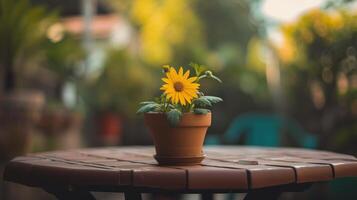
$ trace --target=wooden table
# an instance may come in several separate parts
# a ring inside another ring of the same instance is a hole
[[[59,199],[95,199],[88,191],[125,192],[125,199],[132,200],[141,199],[141,193],[204,193],[203,198],[209,198],[211,193],[248,193],[245,199],[277,199],[282,192],[295,191],[302,191],[315,182],[327,181],[341,177],[357,176],[357,159],[353,156],[324,151],[320,151],[292,148],[269,148],[238,146],[219,146],[205,148],[206,158],[200,166],[158,166],[152,156],[154,152],[153,147],[144,147],[135,146],[122,148],[108,148],[86,149],[40,153],[34,154],[24,157],[18,157],[7,164],[4,174],[5,180],[35,187],[40,187],[53,194]]]

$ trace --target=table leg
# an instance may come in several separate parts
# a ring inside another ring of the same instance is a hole
[[[81,190],[77,191],[62,190],[60,189],[45,189],[47,192],[53,195],[59,200],[95,200],[95,197],[88,191]]]
[[[259,191],[255,192],[251,192],[247,193],[247,194],[244,199],[245,200],[277,200],[281,194],[281,192],[279,191]]]
[[[124,193],[125,199],[126,200],[142,200],[141,193],[134,191],[127,191]]]
[[[201,196],[201,200],[213,200],[214,198],[214,194],[210,193],[202,193]]]
[[[283,192],[302,192],[306,190],[311,187],[312,183],[305,183],[301,184],[291,184],[274,187],[253,190],[248,192],[244,199],[245,200],[258,200],[262,199],[269,200],[277,200]]]

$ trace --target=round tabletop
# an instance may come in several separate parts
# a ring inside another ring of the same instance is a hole
[[[5,168],[4,179],[9,181],[27,185],[40,187],[59,186],[88,187],[93,191],[121,190],[123,188],[136,188],[136,189],[181,191],[183,192],[204,190],[221,191],[241,191],[293,184],[299,184],[326,181],[341,177],[357,176],[357,159],[353,156],[324,151],[311,150],[294,148],[271,148],[240,146],[211,146],[204,149],[206,158],[201,165],[193,166],[158,166],[153,157],[154,147],[130,146],[132,147],[121,147],[84,149],[65,151],[59,151],[33,154],[12,160]]]

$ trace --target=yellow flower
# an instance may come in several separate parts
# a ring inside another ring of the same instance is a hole
[[[175,104],[179,103],[184,106],[187,104],[190,104],[193,99],[198,97],[197,94],[200,84],[196,83],[193,82],[197,80],[197,77],[190,77],[189,79],[190,71],[188,70],[184,73],[182,68],[181,66],[177,74],[176,70],[174,68],[170,67],[168,72],[166,73],[166,77],[161,79],[164,83],[164,85],[159,89],[164,91],[164,93],[168,99],[170,99],[173,104]]]

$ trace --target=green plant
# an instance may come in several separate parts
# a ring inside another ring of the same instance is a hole
[[[45,38],[45,32],[46,28],[50,23],[54,16],[52,13],[47,13],[43,6],[32,6],[28,0],[19,0],[15,1],[11,0],[0,0],[0,67],[3,68],[4,79],[4,88],[6,92],[13,90],[16,86],[16,79],[15,75],[17,70],[15,66],[21,65],[22,67],[25,65],[39,53],[39,46]]]
[[[108,49],[108,55],[105,61],[103,70],[101,72],[98,78],[94,80],[90,80],[86,83],[85,100],[91,109],[102,111],[110,111],[119,113],[128,117],[132,117],[137,108],[137,105],[141,99],[145,99],[151,96],[155,84],[155,80],[147,75],[151,73],[150,68],[143,66],[135,56],[131,55],[129,51],[125,49]]]
[[[55,77],[54,82],[54,91],[53,96],[49,97],[55,100],[60,102],[62,97],[65,84],[69,83],[75,85],[78,89],[81,83],[84,76],[81,70],[81,64],[85,56],[85,51],[80,44],[80,40],[71,35],[67,33],[62,32],[57,34],[57,41],[50,38],[46,41],[42,47],[45,51],[43,55],[44,55],[42,66],[48,69],[52,74]],[[57,27],[62,26],[58,23],[54,23],[49,29],[50,30],[57,26]]]
[[[78,70],[77,66],[78,66],[80,62],[84,59],[85,53],[83,48],[82,48],[79,40],[68,34],[63,33],[63,38],[59,41],[55,41],[48,40],[44,46],[46,50],[45,54],[46,58],[46,67],[57,75],[59,79],[63,81],[77,78]]]
[[[221,82],[221,80],[210,71],[206,70],[204,66],[193,63],[189,64],[194,70],[196,76],[190,77],[190,70],[186,70],[185,74],[181,66],[177,72],[175,68],[168,65],[163,66],[163,71],[166,77],[161,79],[164,81],[164,85],[160,89],[164,91],[161,96],[153,101],[147,101],[139,103],[141,106],[137,112],[138,113],[156,112],[165,113],[171,125],[175,126],[179,123],[183,113],[187,113],[192,112],[196,114],[206,114],[210,112],[210,108],[214,104],[222,101],[221,98],[213,96],[207,96],[199,91],[200,83],[199,83],[202,79],[207,78]]]
[[[286,43],[281,50],[281,58],[284,72],[288,78],[284,80],[292,114],[313,129],[312,131],[321,135],[321,146],[325,148],[336,148],[332,150],[347,151],[356,150],[356,146],[350,143],[355,137],[355,119],[357,115],[356,106],[357,88],[354,83],[356,79],[357,71],[357,14],[344,10],[336,10],[336,12],[329,12],[321,10],[312,10],[301,17],[295,22],[284,26],[283,29],[286,39]],[[314,121],[313,125],[310,121]]]

